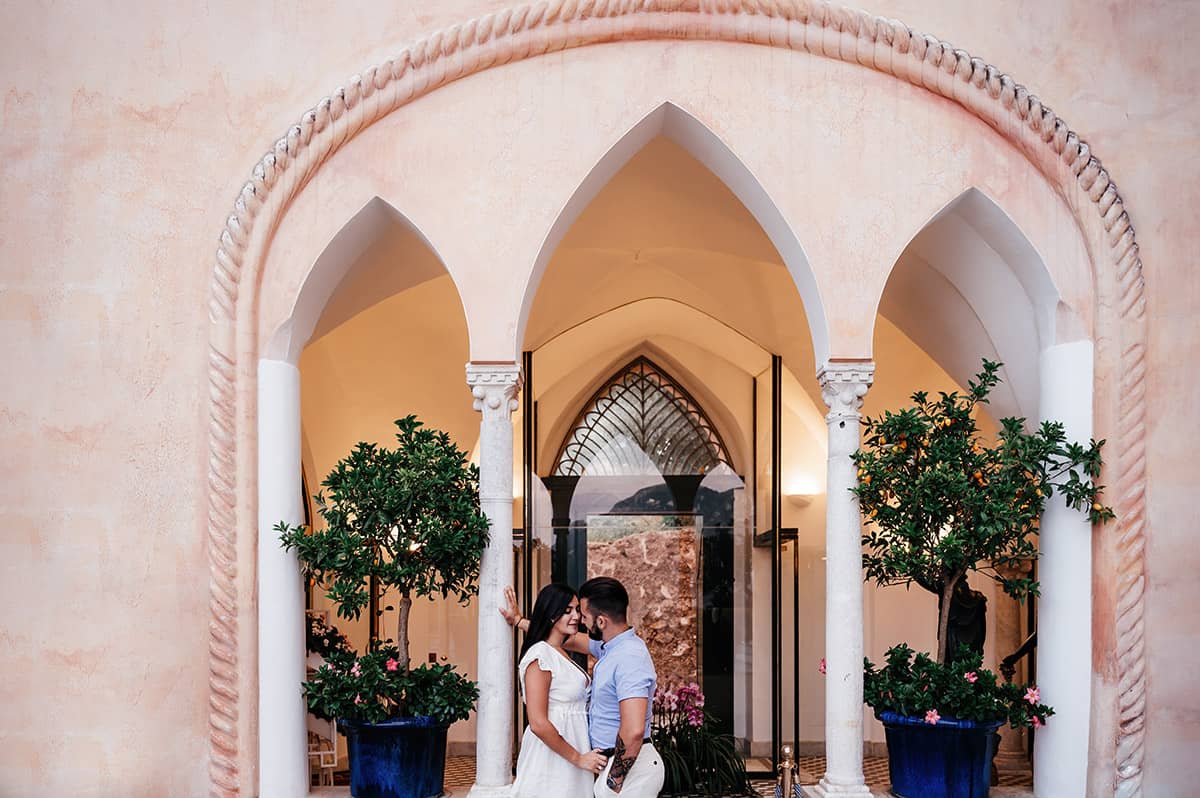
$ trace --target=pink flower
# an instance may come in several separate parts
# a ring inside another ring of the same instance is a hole
[[[1040,700],[1040,690],[1036,687],[1028,687],[1024,696],[1024,700],[1025,700],[1032,705],[1036,705]]]
[[[968,682],[973,684],[977,682],[978,678],[977,673],[973,671],[965,673],[964,677]]]
[[[1040,718],[1036,715],[1032,717],[1032,724],[1034,728],[1041,728],[1044,724]]]
[[[386,663],[386,669],[389,671],[397,671],[399,664],[397,660],[393,658],[389,658]]]
[[[361,695],[356,695],[354,702],[357,705],[362,703]]]
[[[930,709],[925,716],[925,722],[932,725],[936,725],[941,718],[936,709]]]
[[[825,658],[821,658],[819,662],[818,669],[819,673],[823,674],[827,674],[827,666]]]
[[[356,677],[361,676],[360,667],[358,662],[355,662],[350,670],[350,674]]]

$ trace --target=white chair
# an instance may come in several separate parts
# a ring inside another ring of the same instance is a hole
[[[310,768],[315,765],[318,770],[318,786],[333,786],[333,774],[338,762],[338,733],[335,721],[320,719],[309,713],[306,718],[308,734],[308,753]]]
[[[322,720],[311,714],[307,714],[306,720],[308,735],[308,756],[311,769],[314,765],[318,771],[318,786],[333,786],[333,775],[338,763],[338,735],[336,720]],[[325,660],[319,654],[309,653],[306,658],[306,667],[310,674],[324,664]]]

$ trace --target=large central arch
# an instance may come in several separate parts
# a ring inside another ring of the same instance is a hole
[[[991,125],[1037,167],[1072,208],[1096,269],[1096,383],[1107,386],[1096,403],[1096,425],[1109,441],[1106,481],[1111,487],[1119,522],[1097,538],[1094,673],[1090,795],[1140,796],[1144,756],[1145,420],[1146,322],[1142,270],[1133,228],[1112,179],[1082,140],[1040,100],[995,67],[898,22],[820,2],[797,0],[551,0],[485,15],[424,37],[385,62],[367,69],[304,114],[254,167],[221,231],[210,293],[208,513],[208,552],[210,568],[210,779],[212,795],[237,796],[254,789],[255,638],[244,619],[252,598],[255,447],[254,411],[257,297],[267,245],[293,199],[332,154],[374,121],[439,87],[492,66],[560,50],[617,41],[664,39],[733,42],[795,50],[856,64],[919,86],[950,100]]]

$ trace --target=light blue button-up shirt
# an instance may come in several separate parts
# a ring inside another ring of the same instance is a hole
[[[647,712],[644,737],[650,737],[653,699],[657,681],[656,673],[652,659],[645,643],[631,628],[606,643],[589,640],[591,653],[597,660],[594,670],[589,712],[589,734],[593,748],[606,749],[615,747],[620,725],[620,701],[631,698],[647,698]]]

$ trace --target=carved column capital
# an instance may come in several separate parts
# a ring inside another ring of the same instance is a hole
[[[522,383],[522,377],[519,365],[512,363],[481,363],[469,362],[466,366],[466,378],[474,399],[473,405],[475,410],[482,412],[486,418],[503,416],[507,417],[519,407],[517,399]]]
[[[873,382],[875,367],[874,362],[832,362],[825,365],[818,373],[817,377],[822,390],[822,399],[830,409],[826,417],[829,422],[834,421],[859,418],[858,410],[862,407],[864,397]]]

